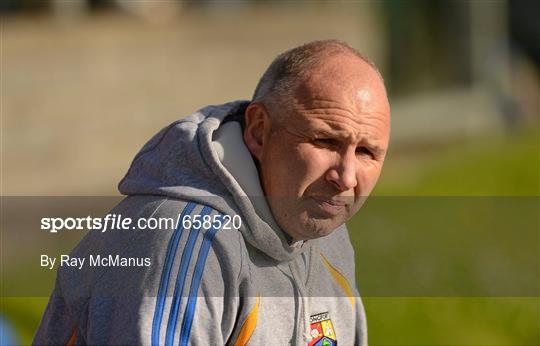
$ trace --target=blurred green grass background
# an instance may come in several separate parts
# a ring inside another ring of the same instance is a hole
[[[425,195],[454,196],[538,196],[540,192],[540,143],[538,122],[528,130],[505,135],[489,133],[467,138],[461,138],[442,144],[425,143],[415,145],[423,147],[421,152],[401,154],[398,148],[391,146],[380,180],[372,195],[379,196],[394,196],[398,195],[415,196]]]

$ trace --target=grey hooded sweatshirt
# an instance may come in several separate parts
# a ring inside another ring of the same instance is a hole
[[[149,141],[135,157],[128,172],[119,185],[120,192],[127,196],[110,213],[134,219],[172,219],[180,222],[156,230],[140,229],[100,231],[90,231],[69,256],[88,259],[85,268],[59,267],[55,288],[34,339],[34,344],[155,345],[222,345],[227,344],[248,345],[367,345],[367,337],[364,310],[355,285],[354,255],[345,224],[323,238],[290,244],[284,231],[276,224],[262,192],[256,166],[243,142],[240,123],[228,120],[242,113],[247,101],[237,101],[218,106],[209,106],[164,128]]]

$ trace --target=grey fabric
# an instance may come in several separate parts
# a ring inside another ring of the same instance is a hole
[[[65,344],[76,330],[76,342],[83,344],[175,344],[218,345],[235,343],[253,307],[259,302],[256,327],[249,340],[251,345],[276,344],[291,344],[306,345],[311,340],[310,315],[328,312],[340,345],[367,344],[365,315],[355,284],[354,254],[345,225],[328,236],[305,242],[300,246],[290,246],[268,210],[260,187],[248,187],[256,177],[239,177],[241,173],[232,174],[223,155],[231,155],[230,148],[223,148],[225,153],[216,151],[214,141],[219,139],[218,131],[225,118],[245,108],[246,100],[207,107],[162,129],[139,152],[119,185],[120,192],[128,196],[110,212],[132,218],[163,217],[176,218],[192,206],[189,214],[193,216],[207,210],[210,215],[240,215],[243,221],[241,229],[219,229],[214,234],[208,229],[116,230],[103,233],[91,230],[70,255],[80,257],[117,255],[130,258],[150,258],[151,266],[121,267],[86,267],[82,269],[59,268],[56,285],[34,340],[34,344]],[[337,271],[351,287],[350,293],[336,279]],[[246,155],[244,150],[232,150],[233,155]],[[204,257],[205,241],[209,245],[208,252]],[[327,267],[326,260],[334,269],[334,273]],[[199,257],[207,259],[201,266]],[[189,307],[194,309],[190,320]]]

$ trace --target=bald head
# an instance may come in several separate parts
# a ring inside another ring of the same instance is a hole
[[[336,61],[336,58],[347,61],[349,66],[359,65],[369,72],[363,76],[348,75],[349,78],[377,77],[384,89],[383,80],[375,65],[368,59],[346,43],[336,40],[324,40],[311,42],[289,50],[279,55],[269,66],[259,81],[251,102],[263,103],[268,107],[278,104],[282,107],[289,104],[297,90],[302,83],[323,71],[327,72],[322,76],[326,83],[331,82],[334,74],[325,67],[332,61]]]
[[[376,111],[386,114],[390,113],[386,90],[378,72],[370,64],[347,52],[341,54],[325,57],[322,63],[313,67],[299,79],[288,100],[287,104],[297,111],[317,104],[333,102],[341,107],[346,106],[357,115],[369,113]],[[281,101],[279,107],[284,107]],[[272,105],[268,106],[273,110]]]

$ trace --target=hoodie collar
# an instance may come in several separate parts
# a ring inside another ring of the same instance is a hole
[[[246,212],[244,216],[250,224],[250,230],[243,235],[251,244],[272,257],[279,260],[289,260],[305,250],[304,241],[300,241],[292,243],[290,237],[279,227],[272,214],[260,183],[259,173],[251,155],[243,140],[242,128],[239,121],[224,121],[226,117],[233,116],[238,117],[238,112],[244,110],[249,101],[238,101],[227,105],[231,106],[211,114],[221,121],[211,127],[201,127],[205,138],[211,132],[211,143],[204,141],[201,148],[212,153],[210,157],[212,161],[211,165],[217,168],[217,174],[228,187],[242,209]]]
[[[240,230],[246,242],[277,261],[287,261],[291,260],[309,248],[309,241],[302,246],[290,246],[284,233],[277,224],[268,206],[259,181],[257,170],[249,152],[243,143],[242,132],[234,121],[229,125],[224,121],[227,116],[236,114],[250,102],[248,101],[237,101],[226,104],[206,107],[193,114],[171,124],[160,131],[146,143],[134,159],[127,173],[119,184],[119,191],[126,195],[159,195],[177,199],[188,200],[207,205],[223,213],[231,215],[237,214],[241,216],[243,222]]]

